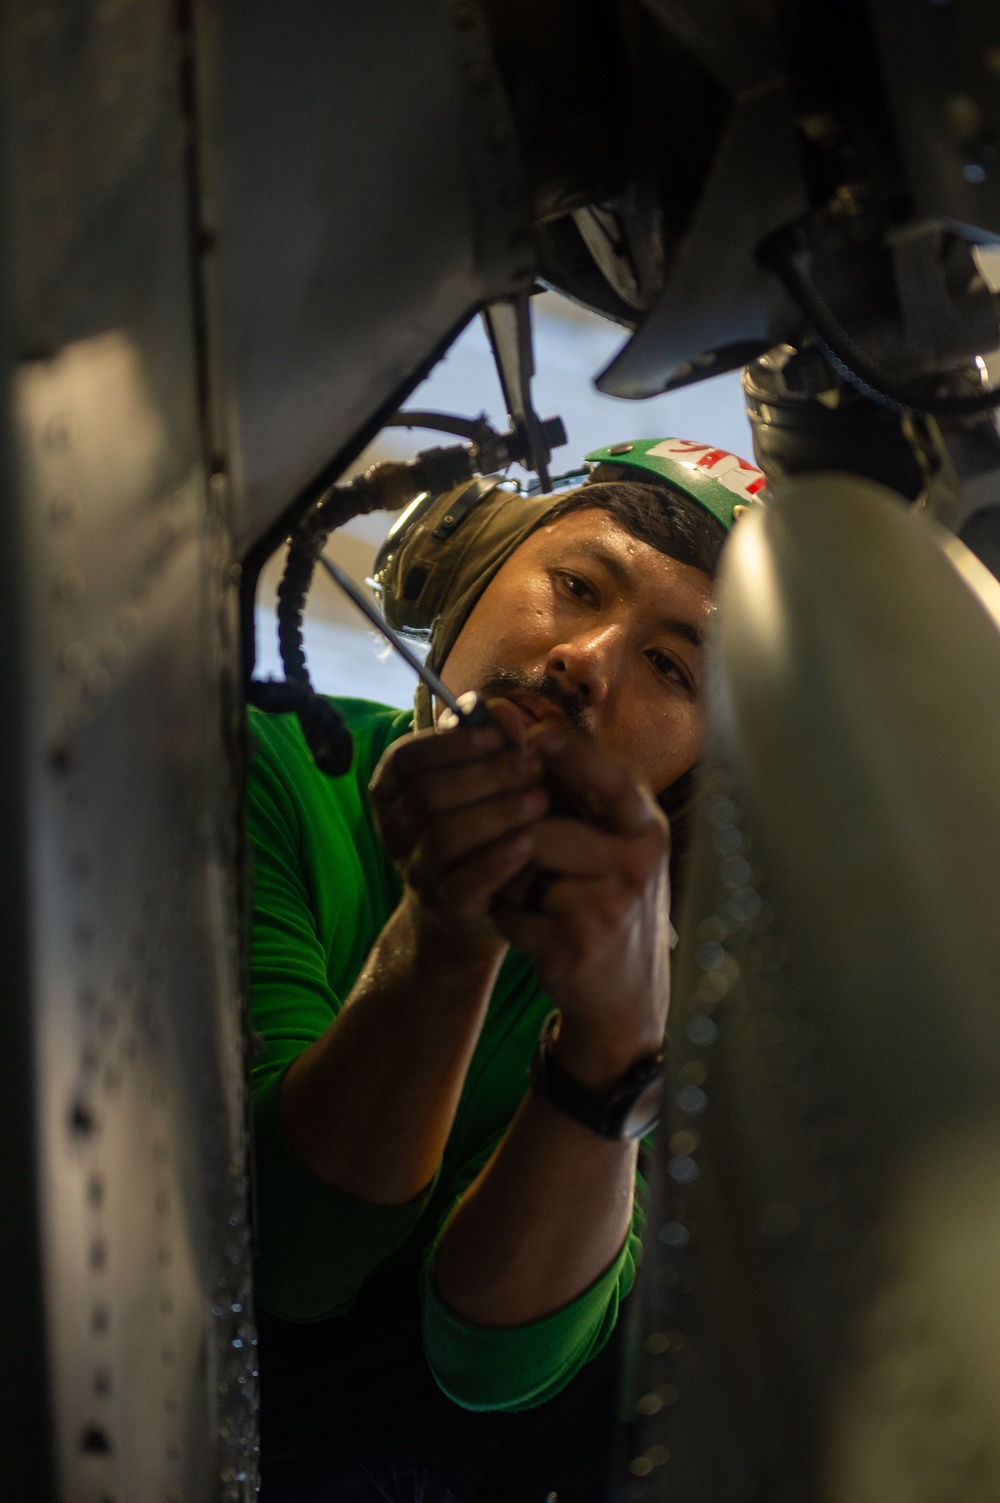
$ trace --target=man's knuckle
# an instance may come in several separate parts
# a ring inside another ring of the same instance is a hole
[[[403,833],[393,822],[379,822],[379,832],[382,843],[391,858],[398,859],[408,854],[409,842],[404,838]]]
[[[593,931],[592,921],[585,927],[578,923],[574,923],[566,927],[562,941],[556,953],[563,967],[578,970],[588,965],[591,959],[593,950]]]
[[[421,858],[428,867],[439,869],[447,860],[449,853],[449,844],[446,830],[439,824],[432,824],[423,831],[420,842]]]
[[[440,802],[438,792],[433,781],[427,778],[422,778],[415,781],[408,795],[408,799],[412,812],[422,820],[429,820],[435,818],[440,812]]]
[[[502,761],[498,762],[492,772],[491,783],[498,792],[504,792],[518,788],[524,782],[523,773],[517,762],[506,756]]]
[[[513,790],[498,797],[494,806],[496,816],[502,824],[507,824],[527,816],[536,805],[532,790]]]
[[[458,873],[442,877],[437,886],[437,895],[440,905],[455,912],[464,911],[470,906],[471,895],[467,881],[463,881]]]
[[[668,821],[662,816],[657,820],[651,822],[648,838],[653,850],[661,857],[669,853],[671,846],[671,831]]]
[[[420,741],[414,736],[406,736],[395,742],[387,751],[382,760],[380,771],[392,769],[398,772],[408,767],[411,763],[415,755],[419,754]]]
[[[651,833],[646,832],[626,842],[623,846],[621,868],[622,873],[629,882],[644,886],[651,876],[658,870],[669,851],[669,840],[664,841],[658,830]]]
[[[417,853],[401,864],[404,877],[407,883],[423,897],[426,896],[429,886],[427,874],[419,853]]]
[[[482,870],[491,878],[506,874],[510,863],[511,855],[509,842],[500,840],[488,848],[482,859]]]
[[[602,929],[614,929],[619,927],[628,910],[628,900],[619,892],[604,890],[596,895],[593,901],[594,916]]]
[[[623,901],[630,904],[639,899],[649,888],[655,870],[644,863],[638,863],[624,869],[620,874],[624,896]]]

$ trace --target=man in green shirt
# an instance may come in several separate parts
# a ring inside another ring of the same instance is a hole
[[[260,1305],[264,1503],[357,1496],[360,1476],[392,1498],[431,1487],[463,1500],[543,1498],[553,1490],[567,1503],[601,1496],[614,1394],[613,1331],[638,1260],[637,1136],[652,1117],[669,992],[669,826],[660,806],[678,805],[701,747],[702,641],[712,613],[711,579],[732,515],[762,488],[759,472],[719,450],[665,439],[597,451],[590,483],[567,495],[526,500],[494,487],[442,499],[411,523],[381,569],[388,613],[433,626],[431,657],[449,689],[487,698],[498,725],[473,728],[438,720],[417,700],[424,728],[411,735],[411,716],[359,701],[340,702],[357,748],[351,773],[332,780],[315,769],[295,718],[251,715],[257,750],[250,792],[250,831],[254,848],[253,1017],[262,1045],[253,1073],[260,1239],[256,1296]],[[553,809],[554,787],[568,795],[578,818]]]

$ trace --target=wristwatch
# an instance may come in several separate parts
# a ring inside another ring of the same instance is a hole
[[[613,1141],[635,1140],[652,1129],[659,1120],[664,1088],[663,1053],[647,1056],[637,1062],[605,1091],[594,1091],[582,1085],[564,1068],[551,1050],[558,1027],[558,1016],[556,1012],[547,1022],[540,1037],[531,1071],[531,1088],[570,1117],[603,1138]]]

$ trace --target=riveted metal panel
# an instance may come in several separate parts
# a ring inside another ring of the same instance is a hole
[[[478,0],[370,0],[363,5],[325,0],[222,0],[219,7],[220,269],[231,380],[229,414],[240,440],[237,535],[245,547],[260,537],[303,488],[328,467],[330,481],[361,447],[379,412],[391,413],[481,303],[531,284],[535,256],[516,134]]]
[[[4,776],[3,890],[17,905],[1,958],[12,1104],[5,1109],[4,1197],[22,1219],[2,1317],[26,1355],[25,1384],[0,1414],[0,1495],[90,1503],[162,1503],[248,1497],[253,1489],[254,1340],[250,1307],[242,1032],[239,987],[235,622],[224,469],[206,461],[206,383],[192,151],[193,97],[184,89],[190,19],[161,0],[11,0],[3,19],[3,255],[9,271],[4,337],[7,450],[0,548],[16,588],[3,597],[7,702],[0,728]]]

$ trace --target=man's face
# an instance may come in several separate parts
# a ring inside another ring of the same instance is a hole
[[[591,736],[657,795],[697,762],[701,749],[703,637],[712,608],[712,581],[701,571],[670,558],[632,535],[606,511],[591,509],[571,513],[536,531],[507,560],[484,592],[456,640],[440,676],[455,695],[472,689],[487,697],[510,699],[528,726],[546,718],[560,718]]]

